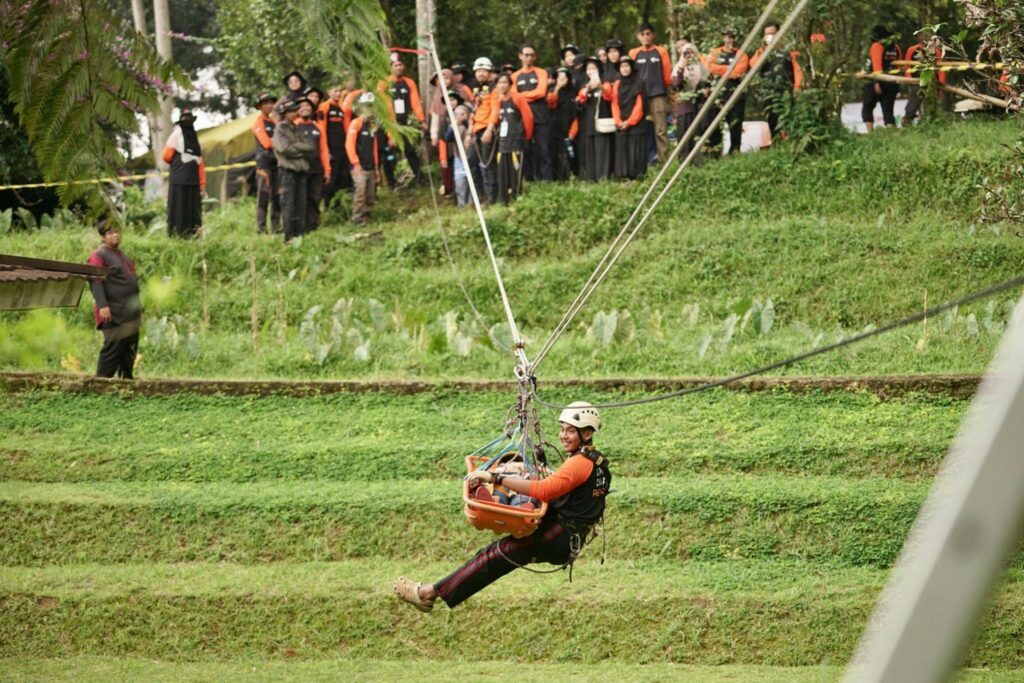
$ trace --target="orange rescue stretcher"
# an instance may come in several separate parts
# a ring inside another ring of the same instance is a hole
[[[529,439],[503,436],[466,457],[467,475],[463,482],[464,512],[471,525],[477,529],[490,530],[498,534],[510,534],[517,538],[528,536],[538,528],[548,508],[548,502],[542,502],[538,508],[526,509],[497,502],[477,499],[473,494],[473,480],[470,474],[481,469],[492,471],[501,470],[506,463],[520,462],[530,477],[540,478],[547,475],[546,467],[539,467],[531,460]]]

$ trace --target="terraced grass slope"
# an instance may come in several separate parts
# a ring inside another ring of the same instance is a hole
[[[509,395],[449,392],[410,396],[367,394],[304,398],[132,397],[24,393],[0,395],[0,677],[6,680],[261,679],[457,680],[492,676],[503,667],[493,660],[531,662],[524,680],[567,679],[786,681],[836,680],[853,647],[967,403],[941,396],[914,395],[886,401],[861,393],[808,394],[713,392],[682,401],[608,414],[602,442],[618,474],[608,513],[606,562],[599,541],[585,551],[569,584],[565,572],[542,577],[518,571],[456,610],[422,615],[394,599],[389,584],[399,573],[434,581],[492,537],[465,524],[459,498],[460,457],[492,436]],[[1014,680],[1023,668],[1024,568],[1013,564],[965,661],[964,680]]]

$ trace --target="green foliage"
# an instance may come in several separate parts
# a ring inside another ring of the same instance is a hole
[[[10,82],[9,96],[26,131],[42,175],[46,181],[68,183],[57,190],[65,204],[86,197],[95,206],[102,204],[97,186],[77,181],[115,175],[125,160],[115,141],[114,133],[137,130],[136,112],[156,107],[155,91],[183,78],[180,71],[161,59],[145,39],[116,17],[104,0],[83,0],[67,3],[34,0],[27,2],[6,1],[0,4],[0,12],[5,18],[0,28],[0,57]]]

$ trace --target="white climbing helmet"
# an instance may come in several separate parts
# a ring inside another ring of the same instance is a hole
[[[372,93],[368,92],[364,92],[359,96],[357,100],[357,104],[362,105],[373,105],[375,101],[375,97]]]
[[[494,71],[493,62],[487,57],[480,57],[475,60],[473,67],[473,71],[483,70]]]
[[[584,428],[589,427],[598,432],[601,427],[601,419],[598,411],[591,403],[580,401],[569,404],[561,413],[559,417],[559,422],[565,423],[577,428]]]

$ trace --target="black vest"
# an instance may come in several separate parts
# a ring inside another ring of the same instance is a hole
[[[376,143],[376,137],[370,125],[362,121],[357,137],[356,146],[356,150],[361,169],[371,171],[375,170],[374,155],[374,151]],[[352,125],[357,125],[354,121]]]
[[[346,132],[344,126],[344,114],[340,104],[329,103],[325,118],[325,123],[327,142],[328,147],[332,154],[332,158],[336,158],[340,152],[343,156],[346,137]]]
[[[648,97],[663,96],[667,94],[664,83],[661,55],[658,50],[653,47],[649,50],[640,50],[636,55],[635,60],[637,67],[637,74],[644,83]]]
[[[321,137],[322,133],[314,121],[306,121],[300,120],[297,126],[299,132],[307,137],[313,146],[312,150],[309,154],[309,174],[317,173],[323,176],[324,170],[321,160],[320,151]]]
[[[525,151],[526,145],[526,132],[521,113],[513,100],[510,96],[507,100],[499,102],[498,152],[504,153],[519,152]]]
[[[591,473],[585,482],[554,502],[556,513],[560,521],[569,525],[592,525],[601,519],[604,513],[606,497],[610,489],[612,477],[607,459],[599,452],[593,449],[585,448],[582,454],[595,463]]]
[[[411,91],[407,84],[404,80],[400,79],[390,85],[390,93],[392,97],[396,120],[399,125],[407,125],[411,111]],[[401,108],[401,113],[398,112]]]

